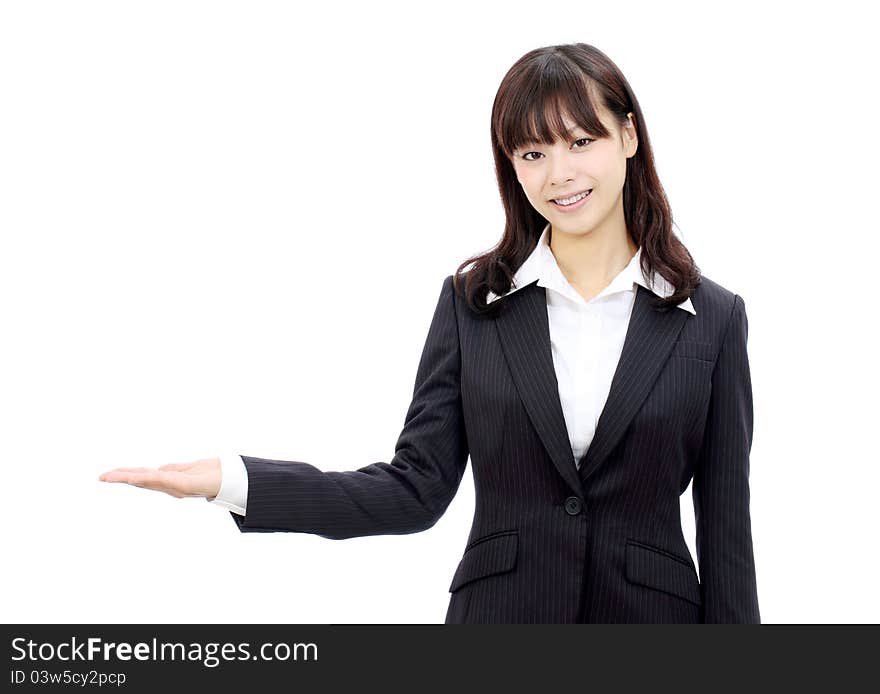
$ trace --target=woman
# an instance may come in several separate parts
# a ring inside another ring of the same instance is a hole
[[[570,623],[575,622],[760,622],[749,510],[749,464],[753,419],[745,307],[742,298],[701,275],[688,251],[673,234],[671,212],[654,167],[650,144],[639,104],[617,66],[593,46],[576,44],[538,48],[521,57],[504,77],[493,106],[491,135],[498,181],[507,219],[504,237],[492,251],[468,260],[444,282],[418,368],[413,397],[392,461],[345,472],[324,472],[309,464],[244,456],[163,466],[157,470],[121,468],[101,475],[104,481],[124,482],[181,496],[204,496],[229,508],[241,532],[297,531],[338,539],[367,535],[414,533],[434,526],[455,495],[470,455],[476,491],[476,510],[468,542],[452,580],[446,622]],[[681,530],[679,498],[692,480],[697,532],[698,576]]]

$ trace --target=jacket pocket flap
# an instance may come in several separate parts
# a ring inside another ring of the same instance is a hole
[[[453,592],[469,582],[492,575],[507,572],[514,568],[516,561],[518,545],[518,531],[508,531],[491,535],[477,540],[467,548],[458,566],[448,592]]]
[[[626,576],[629,581],[675,595],[699,606],[701,602],[699,581],[693,567],[682,559],[646,545],[627,540],[626,549]]]
[[[673,345],[672,354],[676,356],[683,357],[695,358],[707,361],[713,361],[715,358],[715,348],[709,343],[699,342],[695,341],[679,340]]]

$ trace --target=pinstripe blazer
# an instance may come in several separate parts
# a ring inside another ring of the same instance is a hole
[[[639,284],[620,360],[593,439],[578,467],[573,461],[552,361],[545,289],[533,283],[499,300],[505,303],[496,317],[474,315],[453,291],[451,275],[445,279],[419,363],[412,400],[391,463],[378,462],[353,471],[322,471],[307,463],[242,456],[248,475],[247,516],[231,515],[242,532],[304,532],[333,539],[423,531],[435,525],[454,497],[470,456],[475,487],[475,513],[464,553],[452,577],[446,623],[760,623],[749,511],[749,459],[754,421],[747,347],[747,319],[743,299],[704,276],[691,299],[697,313],[656,311],[649,305],[653,294]],[[681,529],[680,498],[692,479],[699,578]]]

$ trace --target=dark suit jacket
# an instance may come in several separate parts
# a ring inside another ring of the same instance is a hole
[[[372,535],[414,533],[433,527],[454,497],[470,456],[477,503],[470,535],[451,583],[446,623],[641,623],[760,622],[749,508],[749,459],[754,422],[747,351],[747,320],[743,299],[705,277],[691,298],[697,315],[675,308],[663,314],[650,307],[651,293],[639,284],[622,353],[593,440],[578,469],[575,464],[561,406],[551,352],[545,289],[533,283],[503,298],[502,312],[494,318],[476,316],[453,292],[451,275],[445,279],[419,364],[413,396],[391,463],[378,462],[354,471],[322,471],[307,463],[242,456],[249,477],[246,517],[231,514],[242,532],[298,531],[335,539]],[[681,531],[680,498],[692,478],[699,579]]]

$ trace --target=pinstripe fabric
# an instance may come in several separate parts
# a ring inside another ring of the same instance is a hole
[[[747,323],[743,299],[705,277],[691,299],[697,313],[653,311],[650,291],[639,285],[621,356],[592,442],[578,468],[573,461],[552,360],[545,290],[534,283],[504,297],[497,317],[474,316],[453,293],[451,276],[445,279],[420,361],[413,395],[392,461],[345,472],[323,472],[308,463],[243,457],[249,480],[246,517],[230,514],[242,532],[303,532],[334,538],[419,532],[435,524],[455,495],[470,455],[476,495],[473,524],[463,555],[452,577],[446,623],[639,623],[760,622],[749,514],[748,467],[752,433],[751,387],[746,349]],[[700,578],[682,535],[679,500],[693,477]]]

